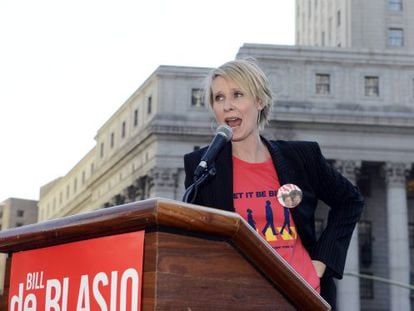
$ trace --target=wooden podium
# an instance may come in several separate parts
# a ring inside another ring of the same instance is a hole
[[[7,310],[10,275],[10,259],[14,252],[39,248],[98,237],[136,231],[145,230],[142,303],[142,310],[330,310],[330,305],[320,297],[238,214],[159,198],[156,198],[123,205],[7,230],[0,232],[0,252],[9,254],[6,270],[5,288],[0,310]]]

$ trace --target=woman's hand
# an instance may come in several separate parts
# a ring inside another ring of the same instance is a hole
[[[323,262],[316,260],[312,260],[312,262],[313,264],[318,277],[321,278],[325,272],[326,268],[326,266]]]

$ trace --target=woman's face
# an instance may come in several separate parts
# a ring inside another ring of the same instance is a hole
[[[212,87],[213,101],[212,106],[215,117],[218,124],[226,124],[232,128],[233,132],[233,136],[232,141],[241,141],[258,134],[257,120],[260,106],[254,98],[246,91],[240,88],[241,87],[231,80],[218,76],[213,80]]]

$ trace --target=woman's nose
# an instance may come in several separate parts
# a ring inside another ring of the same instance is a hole
[[[225,111],[232,110],[233,108],[233,100],[230,98],[226,98],[225,103],[224,101],[224,105],[223,107]]]

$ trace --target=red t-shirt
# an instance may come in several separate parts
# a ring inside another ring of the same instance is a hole
[[[261,163],[248,163],[233,156],[233,198],[235,209],[282,257],[315,289],[320,292],[320,281],[317,275],[309,255],[303,246],[288,208],[284,208],[279,202],[277,198],[277,191],[280,186],[278,176],[271,159]]]

